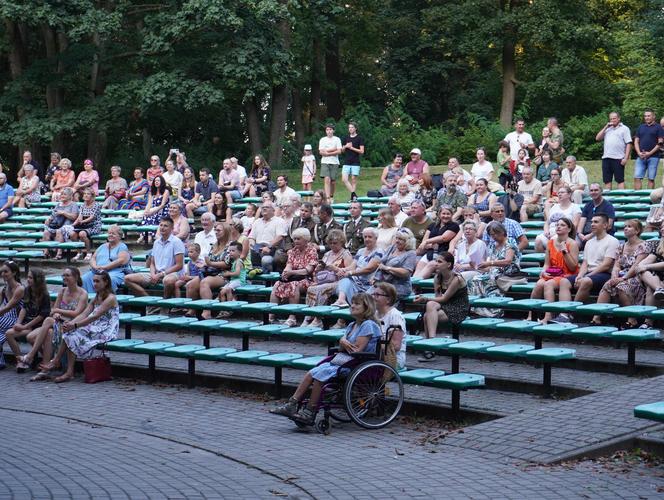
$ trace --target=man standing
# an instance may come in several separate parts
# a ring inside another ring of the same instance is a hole
[[[644,123],[640,124],[634,136],[634,149],[637,155],[634,173],[634,189],[639,191],[642,187],[642,181],[647,171],[648,181],[648,189],[654,189],[658,166],[661,153],[659,142],[664,140],[664,128],[657,123],[653,109],[646,109],[644,112]]]
[[[186,211],[189,218],[194,218],[194,213],[199,215],[211,210],[214,193],[219,191],[217,184],[210,176],[210,171],[207,167],[200,170],[200,180],[196,185],[194,198],[186,205]]]
[[[321,157],[321,171],[320,175],[324,178],[324,188],[325,194],[329,202],[333,203],[334,196],[339,167],[339,160],[338,156],[342,151],[342,146],[341,141],[338,137],[334,136],[334,124],[327,124],[325,128],[326,136],[319,140],[319,153]]]
[[[332,229],[336,229],[343,230],[342,226],[333,218],[333,211],[330,205],[324,204],[319,208],[319,222],[316,226],[314,231],[313,238],[314,243],[319,247],[319,255],[329,250],[326,244],[327,236]]]
[[[369,222],[362,217],[362,203],[355,201],[350,203],[349,209],[351,220],[344,225],[343,229],[346,239],[346,248],[354,255],[360,248],[364,246],[363,232],[365,228],[369,227]]]
[[[286,234],[286,229],[284,221],[280,218],[274,216],[275,209],[272,202],[267,201],[262,204],[261,211],[261,217],[253,222],[250,238],[252,264],[256,267],[261,267],[264,273],[272,272],[273,262],[273,257],[279,245]]]
[[[211,213],[204,213],[200,219],[202,230],[195,235],[194,239],[194,243],[197,243],[201,247],[200,256],[203,259],[208,256],[213,245],[216,244],[217,239],[214,230],[214,224],[216,221],[216,217]]]
[[[137,296],[147,296],[148,294],[145,288],[163,282],[164,286],[163,297],[168,298],[174,296],[175,284],[182,273],[185,249],[181,240],[172,234],[174,222],[168,215],[160,220],[158,235],[155,239],[151,255],[149,273],[135,273],[125,276],[125,283],[131,292]]]
[[[501,223],[507,232],[507,236],[517,241],[519,249],[522,250],[528,246],[528,241],[522,226],[516,221],[505,216],[505,208],[503,204],[497,201],[492,207],[490,213],[492,220]],[[484,231],[482,239],[488,245],[492,241],[488,231]]]
[[[613,226],[615,219],[615,210],[613,205],[603,197],[603,191],[601,187],[598,183],[590,183],[590,194],[591,200],[582,208],[581,217],[576,227],[577,233],[577,240],[583,250],[584,244],[594,236],[591,229],[592,219],[595,214],[605,214],[608,219],[608,223],[607,232],[612,235],[615,230]]]
[[[444,186],[438,191],[436,199],[435,212],[443,205],[447,205],[453,208],[453,220],[460,220],[462,215],[463,208],[467,206],[468,200],[467,196],[458,189],[457,179],[458,180],[456,173],[449,171],[444,174]]]
[[[344,150],[344,164],[342,168],[342,180],[345,185],[351,194],[350,200],[354,202],[357,198],[356,190],[357,186],[357,178],[360,173],[360,155],[364,155],[365,147],[363,138],[357,134],[357,124],[354,122],[349,122],[348,129],[349,134],[343,138],[342,152]]]
[[[619,246],[619,241],[607,233],[608,221],[606,214],[595,214],[592,218],[591,225],[593,237],[587,242],[584,251],[584,258],[577,275],[564,278],[560,280],[560,301],[571,301],[572,287],[577,290],[574,301],[584,302],[588,299],[591,292],[598,293],[606,282],[610,279],[615,256]],[[570,317],[564,313],[554,319],[560,322],[570,322]]]
[[[518,153],[520,149],[524,149],[528,158],[529,156],[529,151],[534,151],[535,147],[531,134],[524,131],[525,127],[525,121],[522,119],[517,119],[515,123],[515,130],[509,133],[505,136],[504,140],[508,142],[510,146],[510,157],[514,159],[518,158]]]
[[[242,194],[240,188],[240,180],[239,173],[232,167],[232,163],[230,159],[224,159],[222,165],[222,169],[219,174],[219,181],[218,188],[221,193],[224,194],[226,201],[226,220],[231,221],[233,212],[229,205],[242,198]]]
[[[528,221],[528,218],[541,211],[542,185],[540,181],[534,178],[533,172],[531,167],[524,167],[522,173],[523,179],[518,182],[518,194],[523,195],[523,203],[520,210],[520,221],[524,222]]]
[[[565,163],[566,167],[562,171],[562,181],[568,185],[572,191],[572,201],[581,207],[582,204],[583,196],[588,193],[588,179],[587,174],[584,168],[577,165],[575,157],[570,155],[566,158]]]
[[[411,203],[410,212],[411,215],[403,222],[402,227],[411,230],[416,240],[416,248],[420,246],[425,233],[433,221],[426,215],[426,205],[421,200],[417,199]]]
[[[604,141],[604,146],[602,160],[602,175],[605,189],[611,189],[613,178],[616,180],[618,189],[624,189],[625,185],[624,180],[624,172],[626,163],[629,159],[632,145],[632,140],[630,131],[628,127],[621,123],[619,113],[612,111],[609,115],[609,122],[596,134],[596,141]]]
[[[12,209],[14,201],[14,190],[12,186],[7,183],[7,177],[5,173],[0,172],[0,222],[4,222],[13,215]]]

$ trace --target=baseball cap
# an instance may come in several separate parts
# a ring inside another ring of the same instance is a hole
[[[310,144],[306,144],[304,147],[304,150],[312,150],[312,146]]]
[[[416,154],[421,155],[421,150],[418,148],[413,148],[410,152],[410,154]]]

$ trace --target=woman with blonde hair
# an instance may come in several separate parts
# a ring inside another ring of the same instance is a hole
[[[384,208],[379,211],[378,220],[379,224],[377,229],[378,231],[377,246],[379,249],[384,251],[393,244],[393,238],[399,228],[392,213],[389,208]]]

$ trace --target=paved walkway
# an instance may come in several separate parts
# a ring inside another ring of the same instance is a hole
[[[77,381],[62,385],[28,382],[26,377],[7,371],[0,373],[0,417],[4,421],[3,450],[0,460],[0,498],[113,497],[226,498],[388,498],[421,497],[448,498],[645,498],[657,496],[657,488],[664,486],[661,471],[639,465],[615,471],[595,462],[582,462],[572,466],[538,466],[496,451],[476,450],[461,445],[460,439],[475,432],[471,426],[461,433],[422,422],[401,421],[381,431],[364,431],[350,424],[334,427],[330,437],[296,430],[289,420],[267,414],[272,402],[241,398],[214,391],[117,381],[89,386]],[[570,413],[561,433],[572,426],[576,415]],[[484,428],[507,418],[478,426]]]

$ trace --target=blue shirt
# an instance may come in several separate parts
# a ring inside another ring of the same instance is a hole
[[[151,256],[154,263],[154,266],[157,272],[162,272],[175,264],[177,254],[178,255],[184,255],[185,251],[184,245],[180,239],[171,234],[165,242],[161,236],[155,239]],[[182,275],[182,269],[177,273]]]
[[[521,236],[525,234],[524,230],[520,224],[514,220],[506,217],[503,221],[496,221],[501,223],[506,230],[508,238],[512,238],[518,242],[518,240]],[[489,232],[485,230],[482,238],[484,242],[488,245],[493,239],[489,236]]]
[[[635,134],[635,138],[639,138],[639,147],[642,152],[648,152],[654,148],[660,138],[664,138],[664,129],[656,121],[649,125],[644,123],[640,124]],[[661,156],[661,151],[654,154],[655,157]]]
[[[4,206],[7,202],[9,197],[14,196],[15,192],[14,193],[14,189],[10,184],[6,183],[3,188],[0,189],[0,208]]]
[[[596,214],[604,213],[611,219],[615,221],[615,210],[612,204],[607,199],[603,198],[601,203],[596,208],[592,200],[585,204],[586,205],[582,208],[581,217],[586,218],[582,232],[583,235],[591,233],[591,225],[592,217]],[[615,233],[615,228],[612,226],[608,232],[612,235]]]

